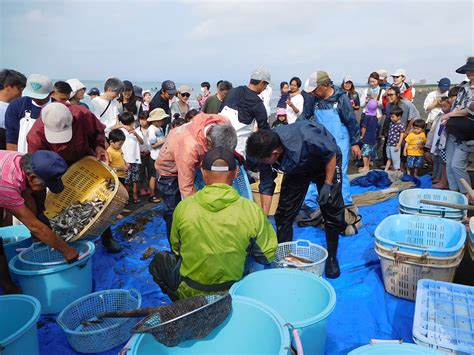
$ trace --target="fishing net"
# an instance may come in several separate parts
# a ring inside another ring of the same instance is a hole
[[[227,318],[232,308],[232,300],[230,294],[213,294],[215,295],[199,296],[177,301],[165,307],[161,308],[156,312],[137,323],[133,330],[136,333],[151,333],[157,341],[169,347],[173,347],[186,340],[197,339],[204,338]]]

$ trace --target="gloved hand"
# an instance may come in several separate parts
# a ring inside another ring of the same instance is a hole
[[[318,200],[320,205],[325,205],[329,203],[332,201],[332,197],[331,192],[332,194],[333,185],[331,184],[325,183],[321,189],[322,190],[318,191]]]

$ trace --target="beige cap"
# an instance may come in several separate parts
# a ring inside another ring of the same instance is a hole
[[[180,93],[189,93],[190,95],[191,91],[191,88],[189,86],[185,85],[182,85],[176,90]]]
[[[383,69],[379,69],[376,71],[379,76],[379,80],[383,80],[387,79],[388,75],[388,74],[387,70]]]
[[[406,77],[407,75],[406,71],[403,69],[398,69],[392,74],[391,75],[392,77],[397,76],[402,76]]]
[[[329,73],[325,71],[316,71],[310,75],[305,86],[304,90],[309,93],[313,92],[319,85],[326,83],[331,80],[330,77]]]
[[[157,108],[152,111],[151,111],[147,120],[148,122],[159,121],[160,121],[166,118],[171,117],[161,108]]]
[[[66,143],[71,140],[73,132],[72,128],[73,118],[72,114],[68,107],[61,103],[51,103],[42,108],[41,115],[44,125],[45,136],[48,142],[53,144]]]

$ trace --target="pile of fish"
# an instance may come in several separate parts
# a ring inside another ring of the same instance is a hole
[[[106,202],[99,200],[89,201],[81,203],[72,204],[52,219],[50,221],[51,226],[53,231],[67,242],[79,234],[80,234],[83,229],[100,211],[104,206]]]

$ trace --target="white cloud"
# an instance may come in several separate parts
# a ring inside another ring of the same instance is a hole
[[[190,33],[188,35],[189,38],[195,40],[204,40],[209,39],[213,37],[217,37],[219,34],[218,28],[216,22],[213,20],[209,19],[202,22],[192,29]]]

